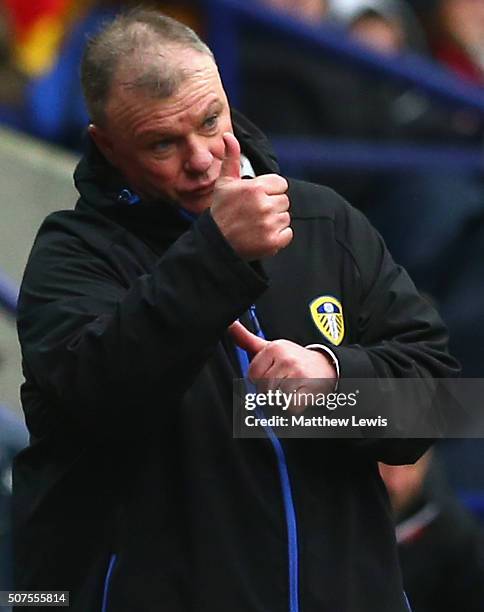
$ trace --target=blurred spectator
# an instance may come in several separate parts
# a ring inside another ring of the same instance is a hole
[[[480,0],[441,0],[436,9],[431,24],[434,54],[438,60],[463,78],[480,85],[484,86],[484,2]]]
[[[81,0],[41,0],[34,2],[27,0],[3,0],[11,23],[15,62],[26,78],[23,103],[13,121],[7,123],[32,135],[68,147],[79,147],[87,118],[78,84],[78,74],[80,53],[87,33],[102,20],[112,15],[112,11],[96,5],[111,5],[111,2],[96,2]]]
[[[29,0],[3,0],[12,25],[16,61],[27,80],[21,108],[16,108],[14,114],[0,104],[0,120],[41,139],[78,151],[82,149],[84,132],[88,122],[88,117],[82,96],[78,77],[80,60],[86,37],[93,33],[105,22],[111,19],[121,8],[138,3],[134,0],[42,0],[35,2]],[[158,2],[159,9],[186,23],[191,27],[199,30],[199,16],[190,1],[173,1]]]
[[[425,47],[425,36],[415,15],[408,5],[403,0],[330,0],[330,13],[335,19],[344,23],[353,37],[377,51],[387,54],[395,54],[408,49],[423,51]]]
[[[354,38],[359,41],[380,52],[391,54],[399,53],[403,49],[405,41],[405,34],[398,20],[391,19],[384,19],[377,13],[369,11],[363,14],[352,23],[351,32]]]
[[[463,364],[465,376],[481,376],[484,370],[484,288],[480,280],[484,267],[483,247],[484,223],[484,190],[481,178],[471,174],[426,172],[378,176],[364,198],[358,202],[384,237],[395,259],[408,269],[416,284],[435,299],[451,333],[451,349]],[[468,143],[474,140],[482,143],[483,131],[482,118],[468,111],[449,111],[439,107],[424,95],[410,89],[397,94],[394,88],[383,84],[376,88],[380,91],[380,107],[376,106],[376,91],[364,93],[362,97],[373,101],[380,117],[390,123],[386,133],[399,138],[409,138],[425,141],[437,139],[447,145],[450,141]],[[406,33],[406,44],[410,49],[411,31],[418,32],[411,24],[416,22],[408,7],[398,0],[334,0],[339,9],[332,12],[346,23],[351,35],[368,44],[372,44],[370,38],[376,31],[371,29],[357,29],[364,19],[377,19],[392,27],[393,38],[387,33],[385,46],[379,31],[379,52],[395,54],[401,51],[402,33]],[[442,5],[453,4],[453,0],[445,0]],[[394,29],[400,24],[399,35]]]
[[[266,0],[266,4],[270,7],[276,9],[281,10],[295,17],[309,22],[318,24],[327,16],[328,8],[328,0]]]
[[[84,6],[88,6],[91,3],[80,0],[37,0],[33,2],[29,0],[3,0],[4,5],[9,14],[12,26],[16,62],[20,69],[29,77],[41,75],[51,69],[56,59],[66,31]]]
[[[253,27],[243,38],[242,63],[243,82],[242,97],[242,110],[268,133],[301,136],[360,140],[406,140],[467,142],[471,139],[480,140],[484,131],[484,121],[471,113],[451,110],[412,88],[398,86],[381,79],[371,77],[358,70],[323,55],[319,56],[293,41],[279,38],[275,34]],[[427,52],[424,31],[412,10],[401,0],[328,0],[327,11],[304,11],[304,3],[291,3],[292,13],[304,16],[313,24],[342,33],[346,30],[352,36],[381,53]],[[370,183],[360,175],[356,181],[354,172],[347,181],[323,171],[307,176],[311,180],[328,183],[363,209],[373,197]],[[285,0],[257,0],[262,4],[288,12]]]
[[[0,2],[0,122],[17,128],[19,124],[19,114],[24,101],[25,85],[26,80],[23,74],[16,66],[13,55],[13,47],[11,29],[11,25],[9,17],[2,4]]]
[[[437,140],[445,142],[467,142],[471,140],[481,140],[484,133],[483,119],[473,111],[449,109],[413,88],[398,88],[392,84],[377,83],[370,89],[367,78],[367,91],[362,94],[370,99],[375,96],[372,92],[374,87],[383,92],[375,114],[388,123],[385,135],[402,139]],[[333,18],[344,25],[351,37],[385,56],[409,52],[428,55],[430,51],[424,30],[419,20],[408,4],[402,0],[331,0],[330,13]]]
[[[484,192],[480,178],[471,174],[431,171],[396,173],[341,171],[332,174],[323,168],[303,173],[305,178],[331,186],[364,211],[383,236],[396,260],[408,269],[418,287],[433,297],[450,329],[452,350],[464,365],[464,376],[481,376],[484,368],[484,286],[481,281],[484,263]],[[242,110],[268,133],[299,137],[371,141],[409,141],[451,143],[466,143],[482,140],[483,121],[470,113],[449,109],[411,88],[402,88],[309,52],[301,45],[253,28],[246,36],[242,55],[245,87]],[[342,27],[358,40],[387,55],[425,49],[423,30],[409,7],[400,0],[333,0],[329,5],[331,21],[319,22],[322,27]],[[378,43],[371,38],[376,31],[378,35]]]
[[[439,467],[430,450],[416,464],[407,466],[389,466],[380,464],[380,472],[387,488],[396,518],[396,534],[405,587],[413,612],[482,612],[484,608],[484,538],[480,526],[452,494],[448,488]]]

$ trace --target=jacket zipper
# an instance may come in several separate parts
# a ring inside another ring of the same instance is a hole
[[[289,608],[290,612],[299,612],[299,561],[297,527],[296,513],[285,453],[281,444],[271,427],[267,426],[264,429],[275,451],[278,466],[279,476],[283,497],[284,506],[287,530],[288,544],[289,578]],[[257,416],[264,417],[263,413],[259,409],[260,414]]]
[[[263,427],[274,449],[276,457],[283,498],[288,540],[289,584],[289,612],[299,612],[299,570],[297,524],[295,508],[285,453],[279,440],[270,427]],[[245,351],[236,346],[237,353],[243,376],[247,379],[247,375],[249,364],[249,357]],[[249,316],[258,336],[266,339],[257,318],[255,305],[251,305],[249,309]],[[180,207],[179,212],[182,217],[191,223],[198,217]],[[108,612],[103,607],[102,612]],[[108,571],[107,581],[110,576]]]
[[[289,612],[299,612],[299,551],[297,529],[297,524],[294,500],[287,462],[284,450],[280,441],[275,434],[271,427],[265,425],[264,429],[271,443],[275,453],[277,462],[280,483],[282,491],[283,501],[286,522],[288,545],[289,579]],[[249,309],[249,316],[258,336],[265,339],[265,337],[258,320],[256,314],[255,306],[253,304]],[[249,366],[249,359],[247,353],[236,346],[243,375],[246,379]],[[259,409],[255,411],[262,413],[257,416],[263,416],[262,411]]]
[[[108,608],[109,601],[110,585],[113,571],[117,560],[117,555],[112,553],[109,563],[105,578],[104,585],[101,612],[107,612]]]

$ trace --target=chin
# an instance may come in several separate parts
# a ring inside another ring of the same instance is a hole
[[[180,202],[180,206],[189,212],[197,215],[203,213],[205,210],[209,209],[212,203],[213,195],[211,194],[196,200],[187,201],[185,200]]]

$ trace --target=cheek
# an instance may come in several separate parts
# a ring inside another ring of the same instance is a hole
[[[141,171],[145,170],[146,163],[142,155],[141,155],[129,150],[120,150],[117,155],[117,166],[126,177],[130,178],[134,176],[139,176]]]
[[[167,161],[159,162],[161,161],[150,159],[152,160],[147,160],[139,166],[145,176],[153,183],[158,185],[162,185],[166,184],[175,185],[179,174],[178,164]]]
[[[141,156],[132,156],[130,160],[126,160],[123,173],[134,189],[145,195],[150,195],[157,194],[161,192],[171,197],[175,194],[177,175],[176,171],[171,165],[152,158]]]

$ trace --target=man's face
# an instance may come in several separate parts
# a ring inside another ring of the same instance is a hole
[[[328,10],[328,4],[327,0],[262,0],[267,4],[272,7],[289,13],[298,18],[317,23],[326,17]]]
[[[405,35],[402,25],[396,20],[391,21],[381,16],[363,16],[353,24],[350,29],[351,35],[360,42],[380,53],[387,55],[395,54],[401,51],[405,42]]]
[[[233,132],[228,104],[215,63],[211,57],[191,49],[177,48],[169,61],[176,61],[176,65],[187,72],[187,76],[173,95],[164,99],[156,99],[139,90],[126,88],[115,84],[106,108],[106,125],[101,128],[92,125],[91,134],[99,148],[112,164],[125,176],[128,186],[145,199],[154,200],[168,197],[190,212],[199,213],[211,205],[215,182],[220,173],[225,150],[223,139],[224,132]]]
[[[446,29],[451,34],[462,44],[466,47],[479,49],[484,47],[484,2],[481,0],[441,0],[440,14]]]

